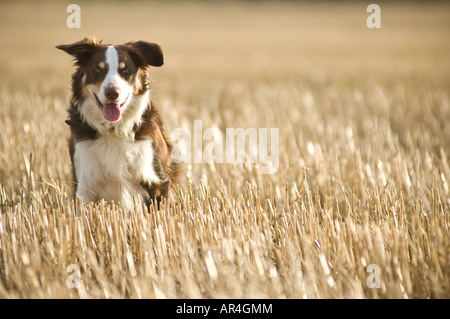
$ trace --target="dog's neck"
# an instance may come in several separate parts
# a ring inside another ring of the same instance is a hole
[[[70,126],[76,129],[78,129],[84,131],[88,133],[91,133],[96,135],[98,132],[88,124],[84,122],[77,121],[71,120],[65,120],[65,123]],[[135,124],[133,128],[133,133],[135,133],[139,130],[140,126],[139,126]],[[114,127],[113,126],[110,130],[110,132],[113,132],[114,131]]]
[[[65,123],[72,127],[80,130],[85,131],[89,133],[97,133],[97,131],[87,124],[88,123],[78,121],[70,120],[66,120]]]

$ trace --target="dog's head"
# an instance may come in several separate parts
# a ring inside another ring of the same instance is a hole
[[[76,43],[56,46],[56,48],[63,50],[73,56],[77,69],[76,73],[81,80],[78,84],[84,99],[91,99],[98,107],[97,112],[101,111],[105,120],[112,122],[119,121],[134,97],[144,94],[148,89],[147,70],[149,66],[161,66],[163,62],[163,55],[159,45],[143,41],[129,42],[122,45],[107,45],[102,43],[94,38],[86,38]]]

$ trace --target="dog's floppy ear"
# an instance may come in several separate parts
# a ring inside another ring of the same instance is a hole
[[[131,47],[130,54],[133,59],[138,66],[154,66],[158,67],[163,65],[164,61],[163,60],[163,56],[162,51],[159,45],[154,43],[150,43],[145,41],[138,41],[136,42],[129,42],[125,44],[130,47]]]
[[[77,64],[81,64],[84,61],[92,56],[97,45],[101,44],[101,40],[97,40],[94,36],[89,38],[84,38],[83,40],[76,42],[72,44],[61,45],[57,45],[56,48],[64,51],[71,55],[75,58]]]

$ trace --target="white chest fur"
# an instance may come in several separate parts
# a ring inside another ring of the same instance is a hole
[[[75,144],[74,163],[75,171],[78,183],[77,190],[77,195],[83,198],[83,202],[96,201],[102,199],[109,201],[114,200],[115,203],[120,203],[124,210],[130,210],[133,206],[133,197],[141,197],[145,191],[141,185],[142,181],[151,184],[159,180],[153,169],[153,158],[154,154],[151,140],[138,141],[113,134],[106,134],[94,140],[83,141]]]

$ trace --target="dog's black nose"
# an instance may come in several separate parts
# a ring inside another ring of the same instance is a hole
[[[114,101],[119,97],[119,93],[117,89],[113,87],[109,87],[105,89],[105,95],[110,101]]]

